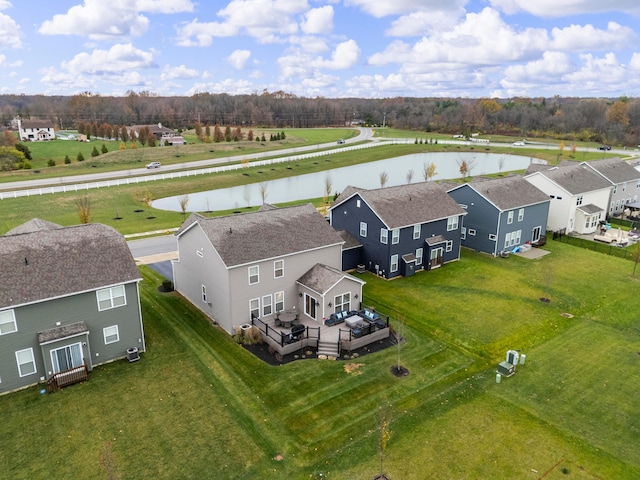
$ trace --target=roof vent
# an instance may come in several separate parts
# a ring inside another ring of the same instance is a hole
[[[24,261],[25,266],[28,266],[29,264],[27,257],[26,258],[25,256]]]

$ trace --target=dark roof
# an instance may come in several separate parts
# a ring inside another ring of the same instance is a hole
[[[611,187],[611,183],[583,164],[570,165],[572,166],[555,167],[536,173],[546,177],[573,195],[584,193]]]
[[[41,344],[53,341],[58,339],[65,338],[83,333],[88,332],[88,325],[83,321],[76,323],[60,326],[38,333],[38,342]]]
[[[584,162],[594,169],[603,176],[609,180],[614,184],[618,184],[631,181],[635,181],[640,179],[640,172],[632,166],[620,158],[616,157],[608,158]]]
[[[46,120],[21,120],[20,125],[21,129],[50,129],[54,128],[53,122]]]
[[[353,277],[339,270],[329,266],[321,264],[316,264],[296,281],[298,283],[320,294],[324,294],[328,291],[341,280],[344,278],[349,278],[363,284],[365,283],[361,280]]]
[[[62,228],[61,226],[52,222],[47,221],[36,218],[28,221],[8,231],[5,235],[13,235],[18,234],[31,233],[44,230],[52,230]]]
[[[365,201],[389,229],[399,228],[438,220],[457,215],[463,215],[467,213],[448,195],[443,187],[433,182],[422,182],[418,183],[370,190],[360,189],[353,187],[346,187],[352,191],[351,197],[356,193]],[[347,198],[342,193],[339,198]],[[336,203],[332,208],[337,207],[340,203]]]
[[[554,167],[547,164],[531,163],[530,163],[526,170],[525,169],[524,175],[528,175],[539,171],[548,170]]]
[[[243,264],[333,245],[341,245],[343,241],[340,236],[311,204],[290,207],[271,209],[219,217],[206,218],[199,215],[193,215],[185,221],[190,225],[197,222],[227,267],[237,266]],[[178,233],[180,237],[188,228],[183,226]]]
[[[473,189],[496,206],[499,210],[504,211],[549,201],[549,197],[540,190],[520,176],[510,176],[508,177],[498,178],[474,182],[467,186]]]
[[[0,277],[0,308],[20,305],[97,289],[102,287],[135,281],[141,278],[131,253],[123,236],[112,228],[101,224],[87,224],[75,226],[40,230],[31,232],[0,236],[0,269],[3,273]]]
[[[600,212],[604,211],[604,209],[593,204],[588,204],[586,205],[582,205],[577,207],[577,209],[583,212],[588,215],[593,215]]]
[[[342,250],[346,250],[356,248],[362,247],[362,243],[358,240],[352,235],[348,232],[344,230],[339,230],[338,233],[341,237],[344,242],[345,242],[342,247]]]
[[[442,235],[435,235],[431,237],[428,237],[425,239],[426,243],[430,246],[436,245],[442,243],[444,243],[448,240]]]

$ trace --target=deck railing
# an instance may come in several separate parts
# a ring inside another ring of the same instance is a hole
[[[56,391],[66,386],[87,380],[88,376],[88,371],[87,366],[83,364],[82,366],[76,367],[54,374],[48,381],[48,387],[50,391]]]

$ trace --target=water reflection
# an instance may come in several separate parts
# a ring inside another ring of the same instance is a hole
[[[345,167],[336,168],[331,170],[233,187],[189,194],[188,198],[187,211],[196,212],[236,209],[260,205],[265,202],[274,204],[299,200],[322,197],[329,183],[332,195],[340,192],[349,185],[371,189],[381,187],[381,177],[386,174],[386,186],[393,186],[424,181],[426,168],[433,163],[436,171],[433,180],[460,178],[460,165],[464,161],[468,164],[468,176],[479,175],[526,169],[530,163],[542,161],[528,157],[504,154],[458,152],[439,152],[414,154]],[[156,209],[174,211],[181,211],[179,199],[182,195],[155,200],[152,205]]]

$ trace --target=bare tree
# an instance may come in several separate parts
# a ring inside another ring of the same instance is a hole
[[[413,169],[409,169],[406,175],[407,182],[409,185],[412,181],[414,173]]]
[[[268,185],[266,182],[262,182],[259,184],[259,188],[262,201],[262,205],[263,203],[264,205],[267,197],[267,191]]]
[[[379,175],[380,184],[381,188],[384,188],[388,180],[388,174],[386,171],[382,171]]]
[[[178,196],[178,201],[183,215],[187,214],[186,213],[187,207],[189,200],[189,196],[190,195],[186,194],[179,197]]]
[[[373,480],[389,480],[383,469],[383,463],[387,445],[391,437],[391,432],[389,428],[390,421],[389,421],[386,409],[380,407],[378,414],[378,428],[379,436],[378,449],[380,468],[380,473]]]
[[[247,208],[248,207],[250,206],[251,194],[249,187],[249,185],[245,185],[243,191],[243,197],[246,203]]]
[[[91,219],[91,204],[90,199],[86,196],[79,198],[76,202],[76,206],[81,224],[86,224],[90,223]]]

